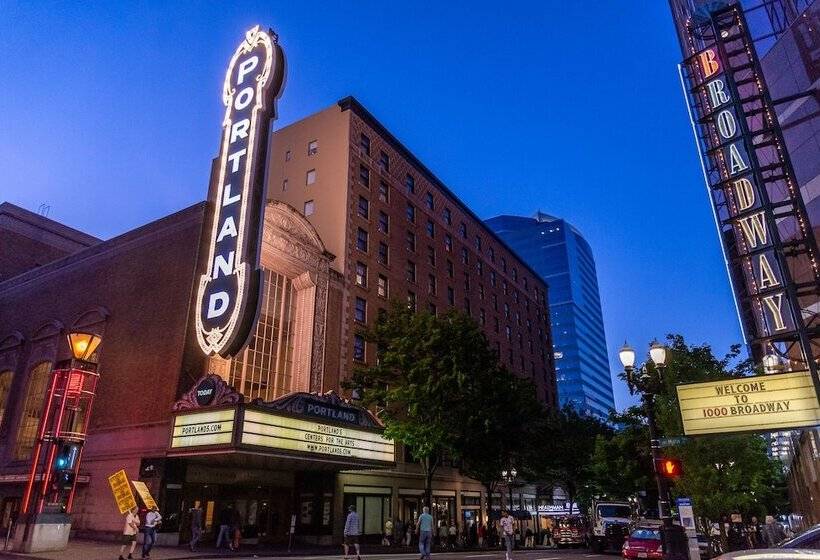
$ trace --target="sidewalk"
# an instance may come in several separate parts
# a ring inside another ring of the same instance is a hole
[[[314,557],[341,556],[341,546],[323,546],[295,545],[292,552],[287,552],[287,547],[253,546],[246,546],[236,552],[215,549],[212,545],[205,545],[192,553],[186,546],[172,547],[155,546],[151,553],[151,560],[183,560],[225,558],[286,557]],[[0,559],[27,560],[117,560],[120,546],[119,542],[72,539],[69,543],[67,550],[56,552],[43,552],[32,554],[13,553],[0,551]],[[362,554],[367,556],[384,555],[406,556],[415,559],[418,555],[416,547],[388,547],[377,545],[362,545]],[[446,552],[451,553],[490,552],[501,551],[497,548],[489,549],[469,548]],[[134,556],[135,560],[139,560],[141,546],[137,545]]]

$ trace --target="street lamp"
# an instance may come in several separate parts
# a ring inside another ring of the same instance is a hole
[[[95,334],[82,332],[72,332],[67,335],[70,348],[74,359],[86,362],[90,362],[93,355],[101,341],[101,337]]]
[[[512,483],[516,480],[517,476],[517,470],[513,467],[508,469],[502,470],[501,474],[502,478],[505,482],[507,484],[509,500],[509,506],[510,514],[512,514],[513,507],[512,498]]]
[[[663,530],[661,531],[662,545],[665,556],[671,554],[670,538],[673,527],[669,501],[669,493],[666,479],[657,472],[656,466],[661,457],[657,425],[655,415],[655,396],[659,394],[662,388],[663,374],[668,362],[668,349],[656,340],[649,345],[649,357],[653,367],[648,367],[647,363],[642,364],[636,373],[635,363],[636,353],[626,342],[619,352],[619,357],[624,368],[625,377],[631,394],[640,393],[645,413],[647,417],[653,466],[659,498],[659,515],[663,523]]]
[[[774,353],[768,353],[763,357],[762,362],[763,369],[765,374],[770,374],[775,373],[781,369],[782,369],[781,359]]]

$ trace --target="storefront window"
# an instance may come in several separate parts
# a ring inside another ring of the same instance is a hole
[[[11,385],[13,378],[13,372],[9,370],[0,372],[0,427],[2,427],[4,421],[6,405],[7,403]]]
[[[262,290],[262,304],[257,324],[253,335],[248,345],[232,359],[211,358],[211,369],[222,377],[239,392],[249,399],[260,398],[264,400],[272,400],[292,391],[295,304],[296,300],[292,281],[284,275],[265,269]]]
[[[449,525],[455,520],[456,512],[456,508],[455,497],[433,496],[433,515],[437,526],[442,523]]]
[[[15,452],[15,459],[28,459],[34,447],[37,431],[42,414],[50,377],[51,367],[51,362],[42,362],[34,367],[29,379],[23,411],[19,426]]]
[[[391,496],[386,494],[357,494],[345,493],[344,497],[345,513],[349,505],[355,505],[360,518],[361,528],[362,534],[377,537],[382,535],[384,524],[386,520],[392,517],[391,504]]]

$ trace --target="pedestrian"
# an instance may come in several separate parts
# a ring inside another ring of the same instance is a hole
[[[764,548],[765,546],[762,535],[762,525],[756,516],[752,516],[751,521],[747,529],[750,544],[750,548]]]
[[[409,547],[412,545],[413,531],[413,522],[408,522],[405,528],[405,546]]]
[[[727,547],[729,552],[745,550],[747,545],[746,532],[742,522],[742,517],[737,512],[731,515],[731,522],[728,529],[727,536]]]
[[[458,531],[457,525],[452,520],[448,529],[448,543],[450,549],[455,550],[457,541]]]
[[[503,510],[500,522],[502,535],[504,539],[506,547],[505,552],[505,560],[511,560],[514,545],[515,531],[515,525],[514,518],[505,510]]]
[[[130,545],[130,548],[127,556],[128,560],[131,560],[137,543],[137,533],[139,528],[140,522],[137,512],[137,508],[135,507],[128,510],[125,519],[125,525],[123,531],[121,548],[120,546],[119,560],[124,560],[123,555],[125,551],[126,547]]]
[[[416,523],[416,530],[419,535],[419,545],[420,560],[430,560],[431,548],[433,536],[433,517],[430,515],[428,506],[424,506],[421,514]],[[408,536],[412,526],[408,523]]]
[[[351,546],[355,547],[356,560],[361,560],[360,553],[359,534],[360,536],[360,522],[355,505],[350,505],[348,509],[348,514],[346,519],[343,533],[344,541],[344,556],[345,560],[348,560],[349,556],[349,551]]]
[[[483,548],[486,535],[486,526],[482,523],[478,525],[477,532],[477,539],[479,548]]]
[[[399,519],[398,518],[394,526],[394,530],[393,543],[397,546],[401,546],[404,540],[405,532],[405,528],[403,520]]]
[[[242,533],[241,534],[242,526],[242,519],[241,515],[237,509],[235,509],[232,516],[231,521],[231,538],[232,536],[231,550],[235,551],[239,549]]]
[[[189,549],[193,552],[195,549],[202,536],[202,509],[199,503],[196,503],[190,511],[191,521],[191,539],[189,543]]]
[[[154,545],[156,540],[156,532],[162,521],[162,517],[155,505],[146,515],[146,519],[143,531],[144,537],[142,549],[142,558],[145,559],[150,558],[150,552]]]
[[[534,548],[534,534],[531,528],[529,526],[526,528],[525,535],[525,547],[528,548]]]
[[[469,528],[468,535],[468,547],[472,547],[476,546],[478,539],[478,522],[472,522]]]
[[[449,530],[447,525],[445,521],[441,521],[439,524],[438,533],[438,540],[439,546],[442,550],[446,550],[449,534]]]
[[[492,522],[489,528],[488,533],[488,545],[490,548],[494,548],[498,546],[498,528],[496,523]]]
[[[762,538],[766,546],[770,548],[776,546],[785,539],[787,535],[780,523],[776,522],[773,516],[767,515],[765,518],[765,524],[762,530]]]
[[[219,530],[216,542],[216,549],[222,548],[223,540],[229,548],[232,547],[230,534],[230,530],[232,515],[231,508],[223,507],[220,511],[218,516]]]
[[[382,546],[390,546],[392,538],[393,532],[393,524],[392,519],[388,518],[385,522],[384,527],[384,533],[382,541]]]

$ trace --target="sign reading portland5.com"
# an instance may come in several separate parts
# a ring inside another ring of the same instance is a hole
[[[244,344],[252,327],[258,304],[261,273],[259,266],[259,249],[265,199],[264,169],[270,123],[275,114],[275,101],[281,91],[284,74],[284,58],[273,31],[263,31],[257,26],[248,31],[229,62],[223,89],[223,102],[226,107],[216,176],[217,184],[212,188],[209,203],[213,218],[205,224],[204,238],[207,242],[204,258],[207,269],[198,282],[196,324],[198,344],[206,355],[231,356]]]

